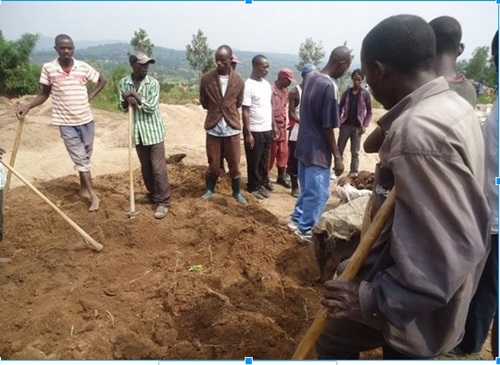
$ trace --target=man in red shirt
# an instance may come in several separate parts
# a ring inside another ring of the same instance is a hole
[[[291,186],[289,178],[286,174],[286,170],[288,157],[288,136],[286,128],[287,126],[287,108],[289,91],[288,88],[293,80],[295,82],[293,71],[287,68],[284,68],[278,72],[278,78],[272,86],[272,107],[273,117],[279,132],[279,136],[272,141],[269,162],[269,171],[272,169],[275,161],[278,169],[278,177],[276,182],[288,189],[292,187]],[[274,190],[268,178],[267,184],[263,186],[270,191]]]

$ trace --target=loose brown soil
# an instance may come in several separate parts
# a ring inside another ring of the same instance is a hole
[[[0,246],[0,356],[5,359],[240,359],[247,355],[262,359],[289,359],[318,311],[322,286],[313,280],[319,275],[313,249],[296,239],[284,226],[295,202],[288,190],[278,186],[269,199],[259,202],[248,196],[250,204],[244,207],[232,199],[228,177],[222,177],[216,194],[210,202],[201,201],[206,163],[203,124],[204,113],[198,106],[160,106],[167,128],[166,140],[167,154],[186,153],[186,158],[180,163],[168,165],[173,192],[171,209],[164,220],[154,220],[152,206],[139,206],[139,215],[131,220],[125,213],[129,207],[128,193],[126,116],[95,110],[96,136],[93,173],[95,187],[101,199],[99,212],[89,213],[87,200],[77,197],[78,179],[55,128],[50,125],[50,103],[30,112],[26,122],[20,150],[16,162],[16,170],[32,182],[67,215],[105,247],[100,253],[94,252],[73,229],[48,206],[14,177],[6,201],[4,240]],[[8,150],[5,159],[9,160],[18,122],[14,116],[15,102],[0,98],[0,145]],[[361,169],[371,171],[378,157],[361,154]],[[145,193],[135,157],[135,189],[138,195]],[[364,353],[363,358],[380,358],[380,351]],[[487,345],[480,358],[491,358]],[[242,157],[241,170],[245,174],[245,161]],[[381,115],[382,111],[375,111],[375,120]],[[346,170],[350,160],[346,155]]]

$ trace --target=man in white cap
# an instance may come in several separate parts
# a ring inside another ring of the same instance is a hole
[[[156,204],[154,216],[157,220],[165,217],[169,209],[171,191],[168,178],[165,154],[165,147],[164,143],[165,127],[159,109],[160,83],[148,75],[149,65],[156,61],[141,52],[134,52],[128,59],[133,71],[131,75],[123,78],[119,83],[120,99],[120,108],[126,112],[130,106],[134,111],[133,143],[136,147],[137,154],[141,164],[141,170],[144,182],[149,194],[138,200],[139,203],[148,204]]]

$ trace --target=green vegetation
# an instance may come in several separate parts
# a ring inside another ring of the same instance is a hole
[[[496,93],[492,95],[479,95],[477,99],[477,104],[492,104],[496,101],[497,95]]]
[[[98,70],[103,73],[107,80],[107,83],[105,87],[96,97],[92,102],[92,106],[101,109],[114,112],[118,111],[119,103],[119,94],[118,90],[119,82],[122,78],[128,75],[130,71],[129,67],[121,65],[113,69],[107,73],[101,70]]]
[[[496,87],[497,83],[496,69],[489,47],[483,46],[475,49],[470,59],[461,61],[457,64],[458,70],[466,76],[470,80],[491,87]]]
[[[299,57],[299,63],[295,65],[295,66],[299,72],[301,71],[303,66],[307,63],[311,63],[318,67],[325,55],[323,48],[322,42],[317,43],[311,38],[307,38],[300,46],[298,55]]]
[[[134,35],[131,40],[130,43],[134,50],[135,51],[139,51],[151,56],[154,48],[155,46],[151,41],[148,36],[146,31],[144,29],[140,28],[139,30],[134,32]]]
[[[199,77],[203,74],[211,69],[215,68],[215,63],[213,51],[209,48],[207,38],[201,30],[199,29],[196,35],[193,35],[192,39],[191,44],[186,45],[186,58],[190,66],[197,72]]]
[[[0,30],[0,95],[8,97],[18,97],[27,94],[36,94],[39,90],[38,82],[41,70],[40,66],[33,66],[30,62],[30,56],[37,43],[39,36],[34,34],[27,33],[22,35],[20,39],[15,41],[8,41],[4,39],[3,35]]]

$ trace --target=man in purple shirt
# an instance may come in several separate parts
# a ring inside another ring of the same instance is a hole
[[[367,90],[361,87],[361,83],[364,77],[360,69],[355,69],[350,76],[354,86],[348,88],[343,94],[339,104],[341,124],[339,132],[338,143],[339,150],[342,157],[348,140],[350,140],[351,160],[349,176],[356,177],[359,171],[359,153],[361,142],[361,137],[365,132],[371,120],[372,116],[371,95]]]
[[[344,46],[339,46],[332,51],[328,62],[321,72],[310,73],[304,83],[300,112],[300,124],[295,155],[299,161],[298,172],[301,191],[293,212],[288,227],[295,230],[295,234],[305,240],[310,240],[312,236],[311,229],[318,220],[325,207],[329,196],[330,170],[333,154],[335,174],[340,175],[344,169],[341,156],[335,141],[333,129],[339,126],[338,99],[338,89],[332,78],[339,78],[346,72],[350,65],[351,59],[350,51]]]

